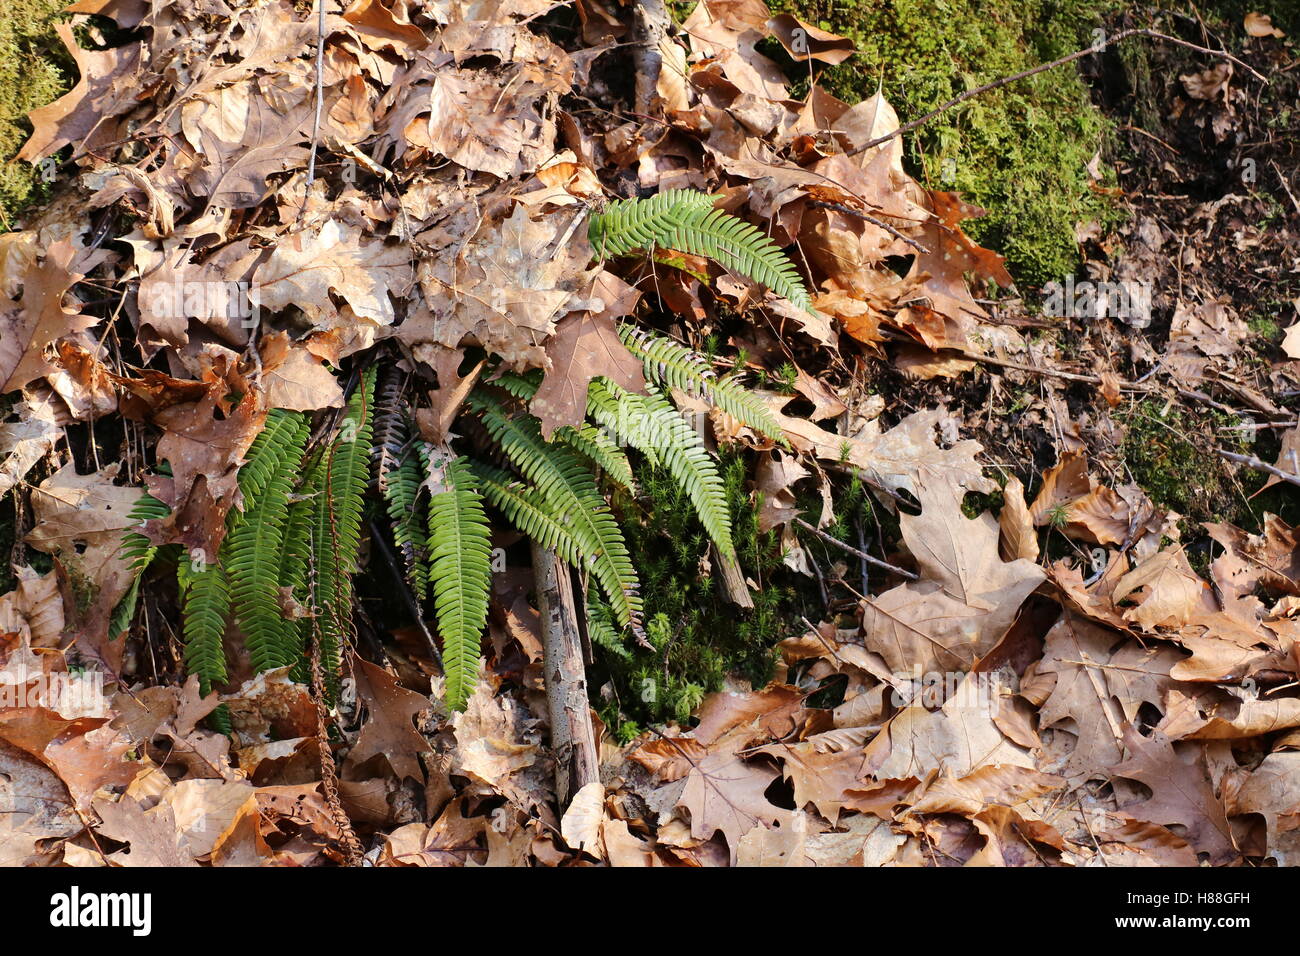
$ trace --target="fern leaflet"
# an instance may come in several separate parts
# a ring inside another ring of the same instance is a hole
[[[776,244],[751,224],[714,207],[712,197],[694,190],[670,189],[646,199],[631,199],[612,202],[601,212],[592,214],[589,224],[589,239],[597,256],[603,258],[625,255],[637,249],[660,247],[711,258],[726,268],[759,282],[804,311],[811,310],[810,298],[797,269]]]
[[[491,580],[490,530],[473,473],[463,459],[455,459],[445,469],[445,489],[432,495],[429,504],[430,579],[439,629],[443,642],[442,651],[448,708],[464,711],[477,679],[481,634],[486,622]]]
[[[631,353],[642,359],[647,378],[667,388],[700,395],[723,412],[747,426],[781,444],[786,444],[782,428],[772,412],[758,397],[730,377],[719,378],[705,359],[697,353],[669,339],[646,332],[631,324],[625,324],[619,327],[620,337]]]

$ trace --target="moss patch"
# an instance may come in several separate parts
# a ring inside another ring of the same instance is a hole
[[[25,113],[55,99],[69,88],[68,77],[76,72],[53,28],[54,23],[68,18],[58,12],[67,4],[62,0],[7,0],[0,22],[0,228],[12,228],[14,216],[27,204],[43,197],[44,188],[33,168],[25,163],[9,163],[29,134],[31,128]]]
[[[1250,510],[1241,486],[1233,481],[1235,470],[1215,453],[1215,447],[1240,452],[1249,450],[1242,431],[1219,430],[1237,423],[1229,416],[1209,408],[1195,416],[1180,404],[1167,407],[1160,400],[1148,399],[1138,403],[1120,418],[1126,429],[1122,450],[1123,460],[1132,478],[1157,505],[1177,511],[1193,522],[1226,519],[1244,526],[1251,525]]]
[[[1074,272],[1078,263],[1074,224],[1092,219],[1111,222],[1119,213],[1091,188],[1086,166],[1107,140],[1109,124],[1091,102],[1085,84],[1072,64],[990,91],[933,120],[906,141],[907,157],[915,174],[930,188],[956,190],[988,210],[988,217],[968,223],[970,235],[1007,256],[1012,273],[1019,283],[1038,285]],[[1104,4],[1098,0],[889,0],[876,3],[839,0],[768,0],[771,7],[851,38],[862,52],[844,64],[827,70],[819,82],[841,99],[854,103],[874,93],[878,85],[906,123],[966,90],[1055,59],[1089,44]]]
[[[633,738],[644,724],[686,719],[705,693],[720,690],[726,676],[733,673],[760,687],[772,678],[776,659],[774,644],[789,636],[803,610],[796,592],[784,584],[787,576],[776,574],[782,563],[777,534],[757,532],[757,515],[746,491],[746,461],[740,454],[723,450],[720,466],[732,512],[734,541],[746,576],[760,585],[751,591],[755,608],[743,611],[725,600],[717,572],[702,574],[702,563],[709,559],[708,540],[689,500],[666,474],[642,465],[636,473],[640,494],[636,502],[621,502],[623,529],[638,569],[646,607],[654,611],[646,627],[653,651],[629,646],[615,651],[602,647],[597,650],[597,665],[590,682],[593,690],[605,689],[604,700],[597,705],[607,726],[625,740]]]

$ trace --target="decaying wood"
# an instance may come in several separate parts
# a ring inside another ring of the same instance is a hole
[[[663,62],[660,45],[666,38],[671,21],[663,0],[640,0],[635,9],[634,33],[637,46],[635,55],[636,77],[636,110],[644,116],[654,116],[654,103]]]
[[[713,562],[719,572],[719,577],[725,597],[733,604],[746,609],[752,609],[755,605],[735,555],[723,555],[715,545],[712,548]]]
[[[541,620],[544,670],[552,749],[555,755],[557,796],[560,807],[566,807],[573,796],[585,785],[599,780],[597,747],[590,713],[578,613],[570,576],[555,552],[533,543],[532,556]]]

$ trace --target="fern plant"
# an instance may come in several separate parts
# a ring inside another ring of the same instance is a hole
[[[602,259],[627,255],[636,250],[671,249],[712,259],[728,269],[761,283],[802,310],[811,311],[810,298],[797,269],[776,244],[752,225],[715,207],[709,195],[690,189],[670,189],[648,198],[613,201],[589,218],[588,236],[596,256]]]
[[[309,419],[301,413],[273,410],[238,475],[244,510],[234,512],[216,561],[179,559],[177,574],[183,609],[184,661],[205,694],[228,679],[227,642],[241,639],[256,672],[288,667],[296,680],[308,680],[311,648],[318,647],[327,696],[336,694],[342,650],[352,638],[352,578],[358,570],[365,494],[371,462],[414,595],[431,602],[441,640],[446,702],[451,709],[464,709],[474,688],[491,587],[490,504],[520,531],[580,570],[592,585],[585,597],[591,638],[620,655],[627,631],[645,644],[644,610],[636,568],[602,486],[635,492],[630,449],[682,489],[708,537],[724,556],[734,556],[730,510],[722,479],[700,436],[667,397],[672,389],[703,397],[744,425],[781,441],[780,426],[766,406],[732,377],[719,378],[699,355],[669,340],[628,328],[620,330],[627,347],[643,361],[648,382],[646,394],[634,394],[600,377],[588,388],[587,421],[557,429],[551,441],[543,438],[539,421],[526,410],[542,376],[504,373],[470,393],[465,410],[477,422],[480,453],[473,459],[416,437],[397,390],[385,385],[377,415],[375,370],[364,371],[330,440],[309,448]],[[134,530],[123,540],[137,577],[159,549]],[[143,495],[132,514],[141,522],[168,514],[161,502]],[[134,588],[119,610],[128,621],[134,608]]]
[[[729,503],[717,467],[699,435],[666,396],[668,388],[702,396],[752,429],[781,441],[780,426],[764,404],[732,378],[719,378],[701,356],[669,340],[624,328],[624,342],[645,363],[647,394],[632,394],[604,378],[594,378],[587,391],[587,422],[558,428],[549,442],[542,437],[539,421],[526,410],[542,379],[539,370],[523,375],[503,372],[471,393],[465,406],[486,446],[471,460],[413,437],[381,459],[378,482],[393,520],[393,539],[414,559],[407,572],[414,593],[426,585],[433,589],[442,639],[448,703],[461,706],[472,690],[490,582],[485,522],[455,520],[442,510],[482,497],[523,534],[582,572],[591,583],[586,598],[589,632],[595,642],[624,655],[623,635],[629,632],[645,644],[644,610],[637,570],[601,485],[635,492],[630,449],[682,489],[707,535],[725,557],[734,557]],[[448,626],[467,619],[458,609],[472,598],[477,612],[470,627]],[[383,430],[405,437],[413,431],[408,424]],[[413,482],[412,461],[421,462],[422,485]],[[452,588],[446,610],[439,594]]]

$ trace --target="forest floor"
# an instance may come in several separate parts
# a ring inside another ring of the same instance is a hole
[[[954,4],[943,24],[920,5],[722,0],[667,4],[674,21],[654,48],[655,4],[329,1],[322,37],[311,4],[256,0],[237,12],[208,0],[180,19],[160,0],[84,0],[64,38],[76,63],[65,98],[33,114],[21,156],[41,179],[2,181],[15,230],[0,237],[0,549],[0,864],[11,865],[1290,865],[1300,854],[1300,131],[1300,12],[1224,2],[1195,14],[1093,3]],[[672,190],[701,190],[786,250],[795,283],[695,248],[604,258],[583,217],[613,201]],[[568,558],[596,741],[590,774],[555,740],[550,617],[534,572],[545,548]],[[616,406],[648,421],[676,406],[698,428],[650,436],[602,414]]]

